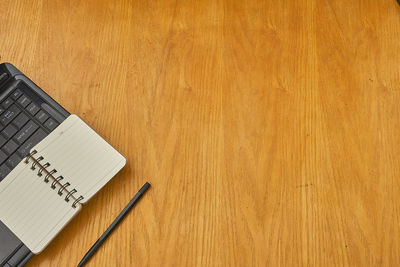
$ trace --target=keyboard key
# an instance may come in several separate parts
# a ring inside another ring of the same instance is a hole
[[[37,105],[32,102],[26,109],[33,117],[40,109]]]
[[[21,162],[22,158],[15,153],[6,161],[6,164],[12,169],[14,168]]]
[[[15,105],[13,105],[6,111],[11,111],[17,113],[18,114],[22,111]]]
[[[19,129],[15,128],[12,124],[9,124],[2,132],[8,139],[12,137],[18,130]]]
[[[25,123],[29,120],[28,116],[23,113],[22,113],[18,115],[13,122],[15,126],[16,126],[20,129],[21,127],[25,125]]]
[[[23,245],[21,241],[0,221],[0,233],[1,238],[0,255],[0,264],[4,264],[5,265],[1,267],[12,267],[9,265],[5,264],[6,259],[11,255],[20,247]]]
[[[27,155],[30,152],[31,148],[41,141],[47,135],[43,130],[39,128],[17,151],[20,156],[23,157]]]
[[[7,98],[4,102],[3,100],[2,107],[6,109],[14,102],[9,98]]]
[[[15,101],[16,100],[22,95],[22,93],[20,89],[16,89],[11,95],[11,99],[12,97]]]
[[[55,129],[58,125],[53,119],[49,118],[45,123],[44,126],[51,131]]]
[[[43,110],[39,111],[35,117],[38,119],[41,124],[42,124],[48,119],[48,115],[43,111],[41,111]]]
[[[0,166],[0,181],[4,179],[9,173],[11,170],[4,164]]]
[[[11,154],[18,148],[17,142],[16,144],[13,140],[9,140],[3,147],[3,151],[7,153],[6,154],[10,155]]]
[[[4,152],[0,151],[0,164],[4,162],[6,160],[7,156]]]
[[[17,102],[22,106],[25,108],[31,101],[26,95],[22,95],[18,100]]]
[[[29,121],[14,137],[15,140],[20,144],[21,144],[27,140],[27,138],[33,134],[38,127],[33,121]]]
[[[4,108],[0,107],[0,114],[4,112],[6,110]]]
[[[6,73],[2,73],[0,76],[0,84],[7,80],[9,77],[10,76]]]
[[[0,116],[0,122],[4,125],[6,125],[14,119],[20,112],[19,108],[14,104],[11,107]]]
[[[65,119],[63,115],[57,111],[52,107],[45,103],[42,103],[40,106],[49,116],[59,123],[61,123]]]
[[[0,147],[4,145],[6,143],[7,139],[0,135]]]
[[[23,246],[19,248],[12,257],[8,260],[7,265],[8,263],[10,267],[15,266],[19,266],[21,262],[22,261],[29,255],[30,251],[26,246]]]

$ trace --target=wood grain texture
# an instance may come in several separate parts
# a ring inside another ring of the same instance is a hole
[[[344,1],[314,0],[292,1],[221,0],[187,1],[1,0],[0,58],[14,64],[72,113],[78,114],[129,159],[127,166],[95,197],[42,254],[34,257],[28,266],[74,266],[147,179],[154,186],[90,262],[90,266],[400,266],[400,254],[400,8],[395,0],[367,1]]]

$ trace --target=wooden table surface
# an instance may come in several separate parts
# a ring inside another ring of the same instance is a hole
[[[127,158],[127,165],[102,191],[95,196],[43,253],[33,258],[27,266],[75,266],[145,181],[152,182],[152,188],[92,259],[89,266],[400,266],[400,7],[395,0],[365,1],[323,0],[283,1],[227,0],[183,1],[1,0],[0,58],[15,65],[72,113],[79,115]]]

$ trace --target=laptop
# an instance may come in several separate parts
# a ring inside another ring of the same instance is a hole
[[[4,63],[0,65],[0,183],[17,164],[29,153],[30,149],[43,139],[71,114],[55,101],[14,66],[8,63]],[[0,220],[0,266],[10,267],[19,266],[24,266],[34,254],[3,224]]]

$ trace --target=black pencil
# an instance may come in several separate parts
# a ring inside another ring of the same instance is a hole
[[[123,219],[147,190],[150,186],[150,185],[147,181],[138,192],[128,204],[116,218],[103,234],[95,243],[91,248],[85,255],[78,265],[78,267],[80,267],[84,265],[95,253],[102,244],[117,226]]]

